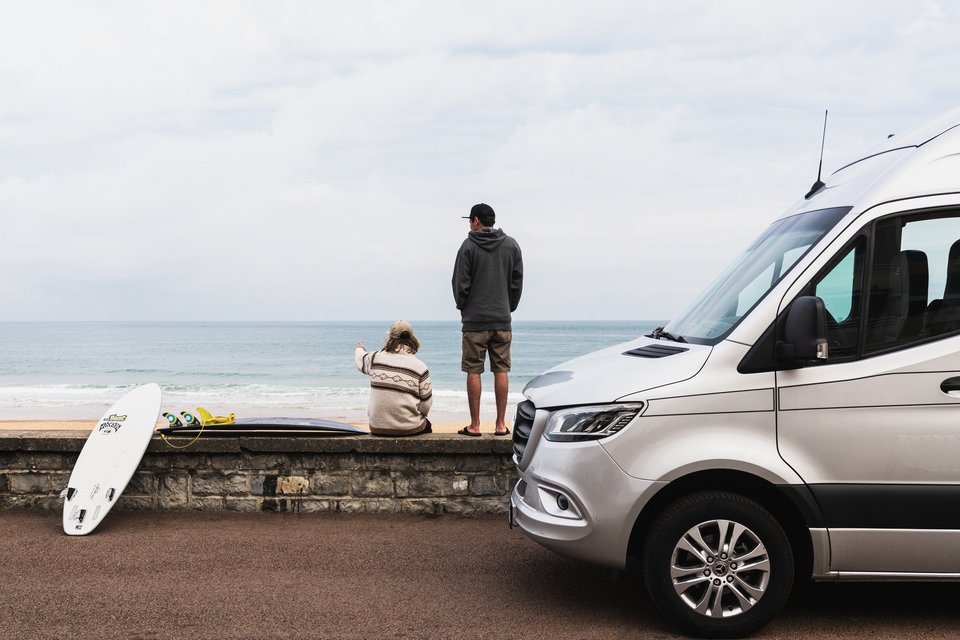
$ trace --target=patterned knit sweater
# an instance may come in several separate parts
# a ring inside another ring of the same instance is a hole
[[[422,431],[426,425],[426,417],[432,405],[432,384],[427,366],[404,347],[397,352],[376,351],[368,352],[358,347],[355,351],[355,366],[363,373],[369,375],[371,388],[368,415],[370,432],[379,435],[410,435]]]

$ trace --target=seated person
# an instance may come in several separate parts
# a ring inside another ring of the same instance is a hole
[[[413,327],[406,321],[399,321],[391,325],[383,349],[371,352],[367,351],[362,343],[357,344],[354,357],[356,366],[361,372],[370,376],[371,390],[368,411],[369,428],[372,434],[384,436],[405,436],[432,432],[431,423],[427,418],[432,402],[432,384],[427,366],[415,356],[421,344],[413,333]]]

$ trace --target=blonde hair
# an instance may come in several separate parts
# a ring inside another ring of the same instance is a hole
[[[413,332],[413,329],[409,322],[401,320],[394,323],[390,328],[387,334],[383,350],[389,352],[398,352],[402,347],[406,347],[411,354],[416,354],[420,347],[420,342]]]

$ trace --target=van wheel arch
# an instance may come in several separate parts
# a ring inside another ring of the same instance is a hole
[[[725,491],[741,495],[760,504],[774,516],[787,535],[793,549],[795,564],[795,587],[806,583],[812,578],[813,550],[809,528],[818,524],[810,520],[820,518],[820,513],[804,514],[801,508],[780,488],[759,477],[741,471],[729,470],[711,470],[691,474],[670,482],[649,501],[639,515],[633,526],[627,552],[627,566],[630,571],[641,572],[643,552],[650,527],[662,511],[687,495],[703,491]]]

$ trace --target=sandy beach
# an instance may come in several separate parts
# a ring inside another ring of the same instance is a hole
[[[0,431],[38,431],[75,430],[79,432],[90,432],[96,424],[97,420],[0,420]],[[447,421],[433,424],[433,432],[438,433],[455,433],[469,422],[469,418],[465,417],[462,422]],[[481,421],[481,432],[488,435],[494,432],[494,421]],[[344,421],[364,429],[368,429],[366,422],[352,421]],[[158,422],[158,427],[166,426],[166,421]],[[511,422],[508,418],[508,427],[512,428]]]

